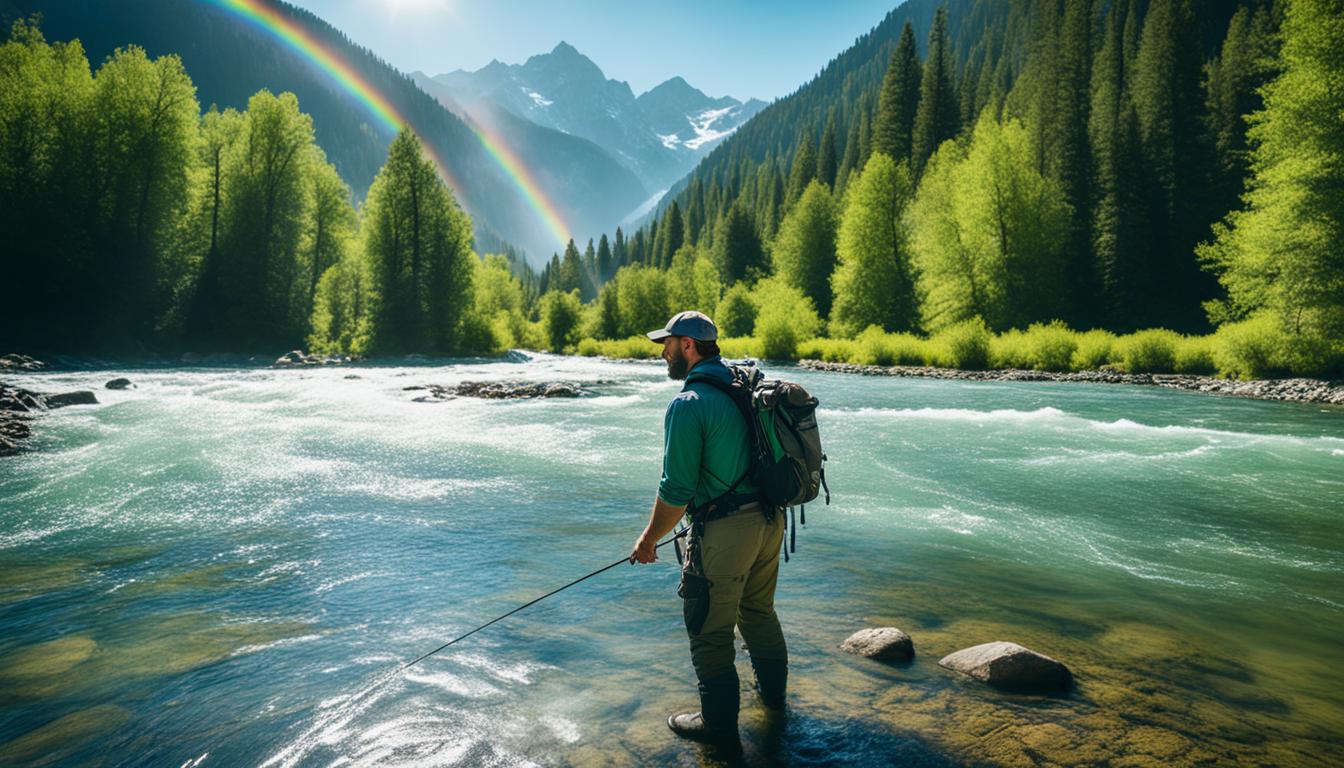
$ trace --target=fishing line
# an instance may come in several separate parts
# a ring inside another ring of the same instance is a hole
[[[560,592],[597,575],[623,564],[633,563],[633,559],[627,556],[553,590],[511,610],[457,637],[403,665],[394,671],[394,674],[402,671],[468,637],[541,601]],[[656,545],[655,550],[675,541],[684,536],[690,531],[686,528]]]

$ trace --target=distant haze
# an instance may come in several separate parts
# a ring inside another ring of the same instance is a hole
[[[457,69],[476,70],[495,59],[515,65],[565,40],[587,55],[610,77],[628,82],[637,96],[673,76],[680,76],[711,96],[755,97],[768,101],[786,95],[809,80],[837,53],[878,23],[899,0],[841,0],[823,3],[794,0],[718,3],[696,0],[673,3],[631,3],[612,0],[568,0],[554,4],[532,0],[288,0],[315,13],[404,72],[442,73]]]

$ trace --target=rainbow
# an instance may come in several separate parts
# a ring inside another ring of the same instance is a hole
[[[320,41],[301,25],[281,13],[264,0],[206,0],[251,23],[280,40],[296,52],[314,63],[347,92],[363,104],[378,122],[393,134],[407,126],[414,132],[444,181],[462,199],[463,189],[433,146],[427,142],[391,101],[351,65],[340,52]],[[489,156],[501,168],[558,243],[563,244],[570,239],[570,231],[555,205],[540,188],[534,176],[497,132],[490,131],[468,120],[463,120]]]

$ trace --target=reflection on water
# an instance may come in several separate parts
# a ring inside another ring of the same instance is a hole
[[[742,755],[728,755],[675,741],[663,724],[667,714],[696,704],[671,563],[608,572],[396,675],[396,665],[623,553],[643,523],[658,470],[662,407],[675,389],[657,366],[544,357],[528,362],[387,368],[294,371],[160,370],[33,375],[17,383],[37,389],[88,387],[125,372],[139,388],[101,395],[104,405],[49,413],[31,450],[0,469],[0,764],[355,765],[1317,765],[1338,763],[1344,712],[1338,630],[1344,617],[1343,424],[1337,411],[1123,387],[883,380],[789,371],[821,396],[835,505],[810,509],[795,560],[783,567],[778,603],[793,653],[789,715],[773,717],[756,703],[743,657]],[[1003,694],[937,667],[942,654],[992,640],[1013,640],[1067,662],[1079,685],[1068,697]],[[403,386],[487,378],[604,381],[600,397],[570,401],[412,403]],[[911,664],[887,665],[839,653],[838,644],[855,628],[896,625],[913,635],[918,656]]]

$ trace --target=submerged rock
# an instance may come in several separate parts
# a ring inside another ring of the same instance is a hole
[[[882,661],[911,661],[914,657],[913,642],[909,635],[896,627],[881,627],[860,630],[849,636],[841,645],[841,649],[847,652]]]
[[[105,387],[112,390],[123,390],[134,386],[129,379],[123,377],[119,378],[116,378],[106,382]]]
[[[999,641],[975,646],[949,654],[939,661],[939,665],[962,673],[1001,689],[1023,692],[1061,692],[1069,690],[1073,683],[1072,673],[1059,661],[1014,643]]]
[[[44,399],[48,408],[58,408],[73,405],[81,405],[98,404],[96,397],[92,391],[84,390],[47,395]]]

